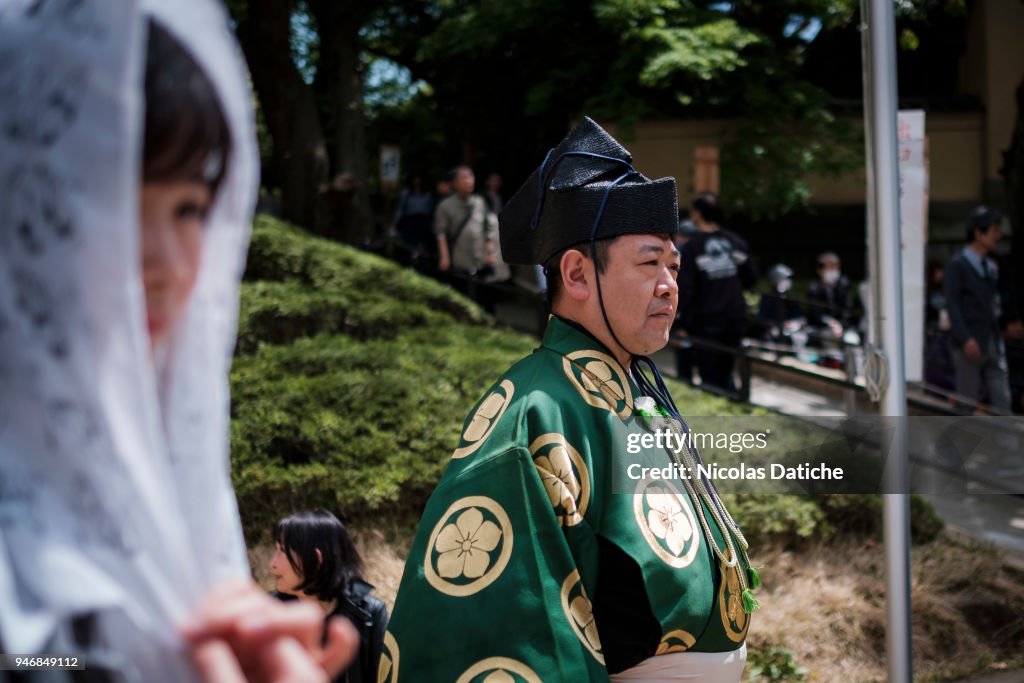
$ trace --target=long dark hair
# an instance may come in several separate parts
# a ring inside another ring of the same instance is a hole
[[[143,182],[155,182],[173,180],[205,182],[215,196],[224,177],[231,151],[231,136],[224,112],[211,82],[184,46],[161,25],[151,20],[148,25],[147,58],[145,76],[145,122],[143,168]]]
[[[341,521],[331,513],[322,509],[299,512],[278,521],[273,530],[274,541],[279,544],[295,573],[303,579],[297,590],[323,601],[335,600],[342,596],[353,581],[362,579],[363,563],[350,536]],[[320,551],[321,559],[316,555]]]

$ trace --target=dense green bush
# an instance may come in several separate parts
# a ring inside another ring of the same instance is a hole
[[[535,348],[536,340],[497,326],[474,303],[445,286],[378,257],[310,235],[266,216],[256,218],[242,294],[238,345],[232,375],[232,474],[247,535],[254,541],[280,516],[299,508],[323,506],[343,512],[352,520],[394,521],[404,528],[411,526],[447,463],[467,411],[509,365]],[[878,496],[816,498],[763,494],[734,495],[729,503],[738,521],[757,544],[770,537],[785,543],[826,536],[834,529],[874,532]],[[670,380],[669,385],[683,414],[710,416],[764,416],[768,412],[708,395]],[[916,517],[925,520],[926,536],[936,528],[928,505],[915,502]],[[787,437],[798,443],[800,434]]]
[[[298,508],[323,505],[357,519],[371,514],[407,522],[418,512],[439,477],[456,442],[464,415],[509,362],[528,353],[537,344],[524,336],[496,328],[475,304],[447,287],[373,255],[314,237],[265,216],[256,219],[242,294],[238,343],[232,375],[232,474],[248,536],[256,539],[276,518]]]

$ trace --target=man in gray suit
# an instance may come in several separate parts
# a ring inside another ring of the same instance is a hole
[[[1001,213],[981,205],[972,211],[968,219],[966,230],[967,246],[951,260],[945,271],[944,286],[954,345],[953,354],[956,371],[956,392],[974,401],[980,401],[982,380],[987,387],[989,405],[1008,412],[1010,405],[1007,364],[998,321],[1001,311],[997,264],[989,257],[1001,236]]]

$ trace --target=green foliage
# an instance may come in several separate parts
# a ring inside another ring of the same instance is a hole
[[[660,43],[661,49],[652,56],[640,75],[640,83],[649,87],[658,87],[671,85],[674,75],[682,73],[709,82],[722,72],[730,72],[745,66],[747,62],[740,54],[743,49],[759,40],[756,34],[739,26],[734,20],[726,19],[691,27],[648,27],[640,31],[640,35],[653,42]],[[690,101],[679,100],[685,105]]]
[[[882,497],[876,494],[843,494],[820,496],[819,504],[829,524],[839,532],[860,534],[880,537],[882,532]],[[943,529],[944,524],[931,505],[921,495],[911,494],[909,503],[910,515],[911,537],[912,542],[919,544],[929,543],[937,538]]]
[[[914,544],[926,544],[936,540],[944,528],[944,523],[935,511],[934,507],[921,496],[915,494],[910,496],[911,539]]]
[[[756,539],[759,545],[772,542],[788,546],[798,546],[809,540],[823,541],[831,537],[832,528],[817,501],[809,496],[787,495],[765,493],[755,494],[723,494],[723,500],[748,539]]]
[[[280,516],[298,508],[321,506],[342,511],[352,519],[388,520],[411,527],[446,465],[467,411],[508,366],[535,348],[536,340],[495,326],[473,303],[442,285],[378,257],[310,235],[262,215],[255,223],[242,295],[237,353],[232,373],[232,474],[248,538],[256,539]],[[810,539],[827,540],[836,531],[865,534],[878,533],[879,496],[795,496],[771,494],[727,495],[727,503],[750,538],[795,545]],[[668,385],[685,415],[726,417],[753,416],[761,423],[779,416],[702,392],[669,379]],[[912,498],[914,541],[930,541],[941,529],[941,523],[925,501]],[[797,420],[786,418],[788,427],[777,429],[780,451],[790,451],[811,438]]]
[[[310,236],[264,215],[256,220],[242,295],[237,355],[232,372],[232,427],[233,477],[247,533],[254,539],[279,516],[295,508],[323,505],[355,517],[371,514],[407,519],[416,514],[443,470],[466,412],[508,363],[532,350],[529,339],[494,328],[476,306],[448,288],[370,254]]]
[[[805,668],[797,666],[794,660],[794,651],[776,645],[762,648],[754,647],[749,649],[746,669],[747,673],[747,680],[751,683],[798,683],[807,680],[808,672]]]

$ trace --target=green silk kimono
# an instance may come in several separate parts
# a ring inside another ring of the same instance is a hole
[[[590,600],[598,581],[598,535],[618,546],[639,565],[651,608],[663,631],[657,654],[687,651],[726,652],[742,646],[751,616],[742,610],[737,568],[722,571],[681,482],[638,480],[633,493],[613,493],[611,448],[621,448],[623,426],[634,414],[638,390],[619,363],[592,337],[552,315],[541,346],[502,376],[472,410],[445,474],[427,504],[408,559],[385,640],[378,681],[391,683],[433,681],[460,683],[608,681],[608,675]],[[708,521],[720,548],[726,547],[709,513]]]

